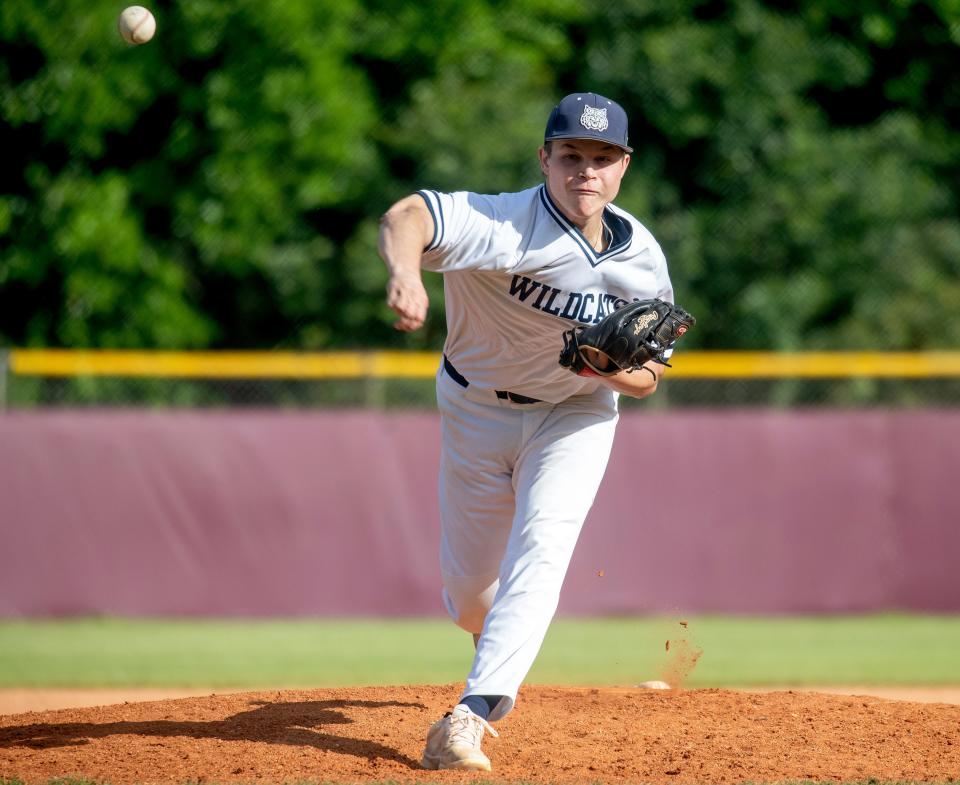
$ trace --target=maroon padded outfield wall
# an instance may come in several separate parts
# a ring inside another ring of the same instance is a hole
[[[312,412],[100,412],[13,413],[0,416],[0,617],[90,614],[149,615],[441,615],[436,561],[438,517],[436,499],[439,423],[434,413]],[[570,615],[705,611],[755,613],[903,610],[960,611],[960,411],[936,412],[721,412],[627,413],[621,421],[611,463],[568,574],[559,610]]]

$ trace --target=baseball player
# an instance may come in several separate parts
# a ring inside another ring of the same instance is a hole
[[[578,535],[605,471],[617,421],[619,393],[641,398],[655,392],[665,366],[651,360],[629,371],[603,371],[604,358],[596,355],[589,367],[569,368],[558,363],[565,333],[575,334],[629,303],[654,297],[672,303],[673,294],[664,255],[651,233],[630,214],[612,205],[630,161],[627,115],[618,104],[593,92],[567,95],[550,114],[539,158],[545,182],[522,192],[490,195],[422,190],[395,203],[382,218],[378,249],[388,269],[387,303],[397,315],[396,328],[408,332],[422,326],[429,305],[420,270],[443,273],[448,333],[436,383],[442,430],[439,496],[441,527],[440,563],[445,607],[455,622],[474,636],[475,654],[462,696],[452,711],[429,728],[422,764],[425,768],[490,770],[490,761],[480,748],[485,730],[497,736],[490,724],[511,712],[520,686],[542,645]]]

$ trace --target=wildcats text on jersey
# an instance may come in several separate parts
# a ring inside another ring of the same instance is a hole
[[[627,304],[627,300],[609,293],[567,292],[522,275],[514,275],[510,281],[509,294],[521,302],[545,313],[585,324],[598,323],[608,314]]]

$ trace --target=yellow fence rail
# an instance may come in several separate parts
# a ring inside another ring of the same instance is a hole
[[[92,376],[133,377],[265,379],[305,379],[428,378],[435,374],[441,356],[436,352],[394,351],[298,353],[294,352],[192,352],[11,349],[7,352],[6,363],[8,372],[15,375],[47,377],[83,377]],[[854,378],[935,378],[960,377],[960,351],[904,353],[900,352],[808,352],[690,351],[677,354],[670,373],[671,378],[695,379]]]

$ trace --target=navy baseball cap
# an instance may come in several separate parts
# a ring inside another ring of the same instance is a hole
[[[544,138],[544,142],[562,139],[593,139],[606,142],[619,147],[628,152],[632,152],[632,148],[628,146],[628,120],[624,109],[617,103],[603,96],[593,93],[576,93],[565,96],[552,111],[548,120]]]

